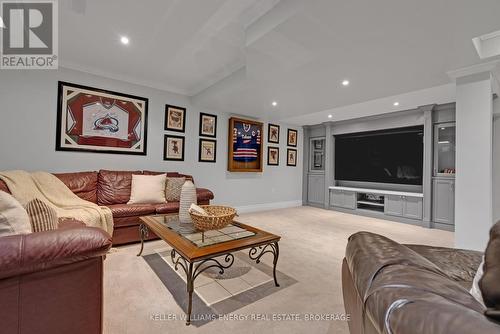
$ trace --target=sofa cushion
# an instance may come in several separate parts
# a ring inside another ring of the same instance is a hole
[[[484,302],[487,308],[486,315],[500,321],[500,241],[500,222],[498,222],[490,229],[490,237],[484,256],[483,276],[479,283],[479,286],[481,290]]]
[[[187,179],[183,177],[181,178],[174,177],[174,178],[167,177],[165,195],[167,201],[170,202],[178,202],[180,199],[181,192],[183,186]]]
[[[63,173],[53,174],[58,178],[74,193],[79,197],[90,202],[97,203],[97,192],[98,172],[90,172]]]
[[[413,250],[433,263],[443,271],[447,276],[469,289],[471,287],[475,274],[482,259],[482,253],[476,251],[456,249],[442,247],[438,247],[422,245],[404,245]]]
[[[5,192],[0,191],[0,237],[19,234],[27,234],[32,232],[29,217],[26,211],[18,201],[11,195]]]
[[[191,180],[194,184],[194,180],[193,176],[176,172],[166,172],[148,171],[146,170],[142,172],[145,175],[153,175],[166,174],[168,178],[169,177],[184,177],[188,180]]]
[[[142,171],[118,171],[100,170],[98,174],[97,201],[99,205],[105,205],[122,204],[126,203],[130,200],[132,177],[133,174],[142,174]]]
[[[133,217],[149,215],[155,213],[156,209],[154,204],[113,204],[108,206],[111,210],[114,218],[127,217]]]
[[[157,175],[132,175],[132,179],[131,194],[130,199],[127,204],[143,204],[141,203],[160,204],[166,202],[165,194],[166,176],[165,174],[159,174]]]
[[[162,214],[177,213],[179,210],[179,202],[167,202],[169,203],[159,204],[161,205],[156,205],[156,213],[158,214]]]

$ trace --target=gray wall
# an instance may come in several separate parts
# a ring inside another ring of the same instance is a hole
[[[37,170],[56,172],[113,169],[125,170],[144,169],[167,171],[177,171],[194,175],[197,186],[211,189],[215,194],[215,202],[238,206],[244,211],[291,205],[302,200],[302,132],[300,128],[292,127],[299,130],[298,167],[286,167],[286,136],[287,126],[282,124],[280,138],[280,166],[267,166],[267,144],[264,147],[264,173],[227,173],[227,153],[228,119],[231,115],[197,108],[191,105],[187,97],[167,92],[71,70],[61,69],[57,71],[3,71],[0,75],[0,99],[1,103],[0,116],[0,170],[16,169]],[[149,98],[148,137],[148,156],[141,156],[64,152],[55,152],[55,145],[57,102],[57,84],[58,80],[96,87]],[[186,139],[185,162],[163,161],[164,111],[165,103],[187,107]],[[217,163],[198,163],[198,132],[199,112],[218,113],[217,146]],[[264,138],[267,143],[267,122],[264,127]]]

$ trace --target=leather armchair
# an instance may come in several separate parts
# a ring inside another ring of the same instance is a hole
[[[62,222],[58,230],[21,235],[8,236],[0,238],[0,324],[2,333],[30,334],[35,333],[102,333],[103,263],[106,252],[111,248],[111,236],[99,228],[85,227],[74,221]]]

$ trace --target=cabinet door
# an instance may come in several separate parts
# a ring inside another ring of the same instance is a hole
[[[314,175],[312,174],[308,176],[308,195],[307,193],[308,202],[318,204],[324,205],[324,199],[325,195],[324,186],[324,175]]]
[[[403,200],[402,196],[396,195],[385,195],[385,200],[384,213],[388,215],[398,216],[402,216],[403,214]]]
[[[423,202],[422,198],[417,197],[413,197],[403,196],[404,202],[404,207],[403,216],[407,218],[414,219],[422,219],[423,215]]]
[[[344,197],[343,202],[343,207],[346,208],[351,209],[355,209],[356,207],[356,193],[354,192],[348,191],[344,191],[343,193]]]
[[[339,207],[343,207],[344,203],[344,196],[342,190],[341,190],[334,189],[330,191],[330,204],[333,206]]]
[[[433,221],[439,223],[451,225],[455,224],[454,223],[454,208],[455,204],[454,185],[454,179],[434,179],[433,184]]]

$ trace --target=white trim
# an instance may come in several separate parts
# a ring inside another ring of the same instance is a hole
[[[334,190],[341,190],[357,192],[370,193],[378,194],[393,195],[399,196],[418,197],[423,197],[423,193],[397,191],[385,190],[376,189],[364,188],[344,187],[342,186],[330,186],[329,189]]]
[[[500,65],[500,60],[496,60],[490,62],[482,63],[463,68],[458,69],[447,72],[447,75],[451,78],[449,79],[455,80],[459,78],[475,74],[487,72],[493,72],[499,68],[496,67]]]
[[[264,211],[279,209],[287,208],[296,207],[302,206],[302,200],[295,200],[293,201],[277,202],[257,204],[242,206],[236,206],[235,208],[238,214],[245,213]]]

